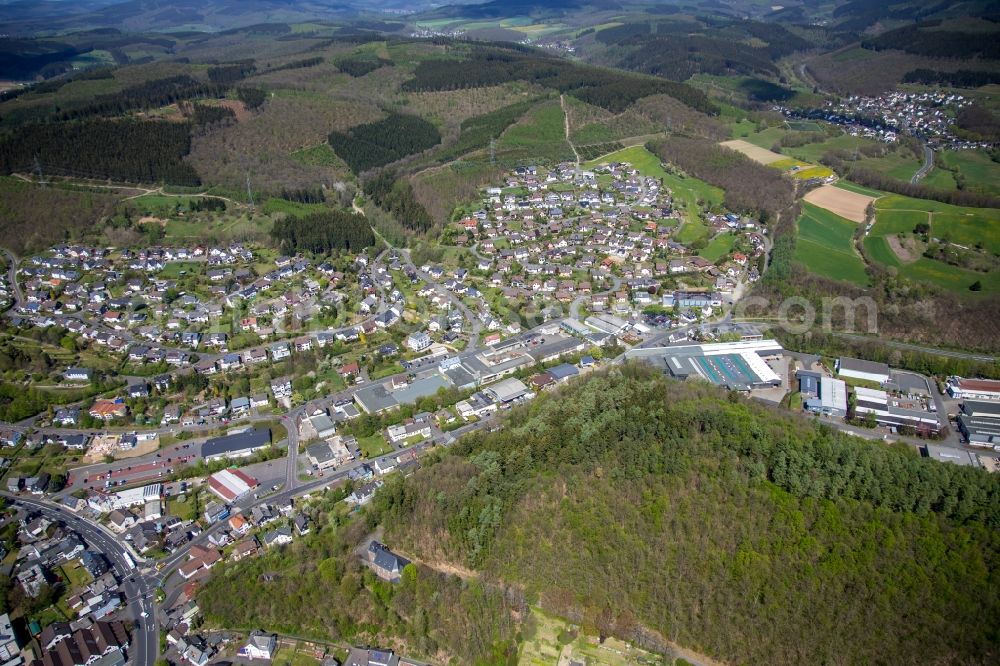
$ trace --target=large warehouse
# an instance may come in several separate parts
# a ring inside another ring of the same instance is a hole
[[[258,451],[271,445],[271,433],[269,429],[251,429],[238,433],[209,439],[202,446],[202,457],[207,461],[229,458],[247,457]]]
[[[821,414],[836,417],[843,417],[847,415],[847,391],[845,381],[825,376],[820,376],[818,384],[818,393],[816,397],[805,400],[804,407],[810,411]]]
[[[1000,445],[1000,404],[984,401],[966,400],[961,406],[961,410],[957,418],[959,428],[968,443],[975,446],[993,446]]]
[[[940,428],[937,412],[930,411],[923,405],[908,398],[902,398],[891,395],[885,391],[870,389],[863,387],[855,387],[856,404],[855,411],[857,415],[872,414],[879,425],[897,428],[904,426],[913,427],[920,435],[928,435],[937,434]],[[926,405],[931,406],[933,402]]]
[[[211,490],[227,503],[232,502],[247,494],[259,485],[258,481],[238,469],[226,469],[209,476],[208,483]]]
[[[968,379],[955,376],[947,378],[947,392],[951,397],[956,399],[993,401],[1000,402],[1000,381],[996,380],[974,379]]]
[[[887,364],[865,360],[846,357],[841,357],[837,363],[837,372],[839,376],[870,381],[883,384],[889,381],[890,377],[890,372]]]
[[[671,376],[679,379],[698,378],[734,390],[744,391],[781,385],[783,379],[768,365],[767,360],[780,358],[784,351],[782,346],[774,340],[761,340],[695,345],[686,345],[630,350],[624,355],[628,359],[639,359],[658,367]]]

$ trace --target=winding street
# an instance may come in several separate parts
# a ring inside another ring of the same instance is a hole
[[[132,556],[118,538],[91,522],[79,517],[65,507],[43,500],[22,497],[0,492],[10,502],[38,510],[49,519],[61,521],[77,532],[90,547],[104,554],[109,560],[125,594],[125,600],[135,626],[130,642],[129,656],[134,666],[153,666],[158,656],[159,640],[156,618],[157,608],[155,600],[156,579],[136,570]]]
[[[911,179],[911,184],[917,184],[934,168],[934,152],[925,141],[922,145],[924,159],[924,163],[913,176]]]

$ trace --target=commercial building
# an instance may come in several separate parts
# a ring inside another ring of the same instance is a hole
[[[208,476],[208,483],[211,490],[227,503],[232,502],[246,495],[259,485],[256,479],[237,469],[227,469]]]
[[[491,397],[499,404],[507,404],[526,397],[530,397],[530,392],[527,386],[521,380],[514,378],[509,378],[498,382],[484,389],[484,393]]]
[[[352,451],[357,445],[357,440],[353,437],[335,436],[329,440],[316,443],[307,447],[306,453],[312,465],[319,470],[325,470],[337,466],[354,459]]]
[[[873,415],[877,424],[891,428],[910,427],[923,436],[938,434],[940,429],[938,415],[931,409],[933,402],[923,402],[907,397],[899,397],[882,390],[855,387],[856,404],[855,409],[856,416]]]
[[[959,429],[963,436],[970,445],[990,447],[1000,446],[1000,403],[996,403],[984,401],[966,400],[960,407],[960,412],[957,419]]]
[[[887,364],[865,360],[846,357],[841,357],[837,363],[837,372],[840,376],[870,381],[883,384],[889,381],[890,377],[890,372]]]
[[[436,375],[415,381],[397,389],[390,389],[384,384],[374,384],[364,388],[355,393],[354,399],[363,412],[370,414],[377,414],[404,404],[414,404],[422,398],[435,395],[439,389],[449,388],[453,385],[447,376]]]
[[[846,383],[842,380],[822,376],[819,380],[819,388],[817,396],[804,401],[804,406],[808,411],[834,417],[845,417],[847,413],[847,392]]]
[[[976,453],[959,449],[931,444],[928,444],[923,447],[923,452],[926,457],[947,463],[954,464],[961,466],[980,466],[979,458]]]
[[[781,357],[784,351],[780,343],[773,340],[761,340],[693,345],[687,345],[629,350],[625,355],[626,359],[637,359],[651,364],[672,377],[682,380],[697,378],[732,390],[747,391],[757,388],[780,386],[782,382],[781,378],[768,364],[768,360],[775,360]]]
[[[967,379],[954,376],[948,378],[946,388],[949,395],[956,399],[987,401],[993,401],[1000,402],[1000,381],[996,380],[974,379]]]
[[[795,374],[798,381],[798,390],[803,400],[807,400],[811,398],[815,398],[819,396],[819,383],[822,376],[819,372],[800,370]]]
[[[271,445],[271,429],[250,429],[239,433],[209,439],[202,445],[202,456],[207,461],[229,458],[247,457]]]
[[[162,484],[155,483],[141,487],[129,489],[114,493],[95,492],[88,499],[88,503],[93,508],[102,512],[109,512],[134,506],[144,505],[148,502],[159,501],[162,493]]]

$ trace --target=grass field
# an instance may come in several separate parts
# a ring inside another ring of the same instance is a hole
[[[714,262],[731,252],[736,240],[735,234],[730,233],[723,233],[714,237],[698,254],[709,261]]]
[[[892,211],[892,215],[898,216],[902,213],[909,213],[909,218],[904,216],[900,219],[916,219],[922,212],[929,213],[932,233],[934,237],[970,247],[980,247],[1000,256],[1000,209],[971,208],[954,206],[940,202],[894,195],[888,195],[876,201],[877,219],[882,219],[886,211]]]
[[[543,161],[559,161],[573,159],[573,153],[565,138],[565,116],[557,100],[550,100],[538,105],[521,120],[503,132],[497,144],[498,156],[504,159],[537,159]]]
[[[922,222],[928,222],[929,218],[927,212],[904,210],[878,210],[876,214],[876,222],[870,231],[870,235],[884,236],[902,233],[907,234],[912,233],[915,226]]]
[[[392,447],[387,443],[385,439],[379,432],[371,436],[358,438],[358,443],[363,455],[367,458],[374,458],[383,455],[392,451]]]
[[[301,149],[291,153],[291,158],[303,164],[309,166],[330,167],[334,167],[341,170],[345,173],[349,173],[349,169],[344,161],[338,157],[328,143],[324,142],[311,147]]]
[[[170,262],[165,265],[163,269],[157,276],[163,279],[176,279],[184,275],[200,274],[205,266],[205,262]]]
[[[865,286],[869,283],[863,259],[857,253],[853,245],[853,237],[858,224],[809,203],[803,203],[803,213],[798,222],[798,236],[796,246],[795,259],[810,271],[833,279],[846,281]]]
[[[885,266],[898,267],[903,264],[889,245],[885,236],[870,235],[864,239],[864,247],[869,257],[875,262]]]
[[[288,647],[282,647],[274,653],[272,661],[272,666],[317,666],[318,660],[312,655],[302,651]]]
[[[302,216],[327,209],[327,206],[321,203],[313,204],[294,202],[278,198],[269,198],[264,203],[262,207],[263,214],[272,215],[276,213],[282,213],[293,216]]]
[[[994,162],[984,151],[961,150],[963,151],[942,151],[937,154],[946,167],[956,169],[964,178],[967,189],[995,195],[1000,194],[1000,164]],[[928,178],[942,170],[936,168],[931,173]]]
[[[845,190],[876,198],[884,196],[885,193],[877,190],[858,185],[849,181],[841,179],[836,182],[834,186]]]
[[[921,257],[914,262],[902,265],[899,269],[900,275],[914,281],[929,283],[958,294],[972,295],[968,287],[978,280],[983,285],[980,294],[995,294],[1000,292],[1000,271],[996,270],[989,273],[976,272],[953,266],[931,259]]]

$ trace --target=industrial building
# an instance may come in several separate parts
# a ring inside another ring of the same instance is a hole
[[[796,378],[799,383],[798,390],[803,400],[807,400],[811,398],[816,398],[819,394],[819,382],[822,376],[819,372],[800,370],[796,374]]]
[[[818,386],[818,395],[804,401],[803,405],[808,411],[833,417],[845,417],[847,413],[847,390],[845,381],[825,376],[820,376]]]
[[[209,488],[224,501],[228,503],[235,501],[250,492],[259,485],[258,481],[238,469],[225,469],[208,477]]]
[[[271,445],[271,434],[270,429],[250,429],[239,433],[209,439],[202,445],[202,456],[207,461],[229,458],[247,457]]]
[[[959,430],[970,445],[991,447],[1000,445],[1000,403],[996,403],[984,401],[966,400],[961,406],[957,419]]]
[[[521,380],[514,378],[509,378],[498,382],[484,389],[484,393],[496,400],[500,404],[507,404],[529,396],[530,392],[527,386]]]
[[[996,380],[974,379],[967,379],[954,376],[947,379],[946,390],[952,398],[963,400],[996,401],[1000,403],[1000,381]]]
[[[446,389],[452,387],[452,382],[447,374],[432,376],[417,380],[398,389],[387,388],[385,384],[376,384],[366,387],[355,393],[354,399],[362,411],[369,414],[377,414],[404,404],[414,404],[422,398],[434,395],[442,388]]]
[[[978,467],[980,465],[978,456],[974,452],[948,447],[931,444],[928,444],[923,447],[923,452],[926,457],[942,462],[964,466],[974,466]]]
[[[881,385],[889,381],[890,377],[890,372],[887,364],[865,360],[846,357],[841,357],[837,363],[837,373],[841,376],[875,382]]]
[[[912,427],[919,434],[924,436],[937,434],[940,429],[937,413],[929,409],[934,403],[924,403],[909,397],[900,397],[892,395],[885,391],[860,387],[855,387],[856,404],[854,413],[858,416],[872,414],[879,425],[895,428],[904,427]]]
[[[747,391],[757,388],[767,388],[781,385],[783,379],[768,365],[767,360],[780,358],[784,351],[780,343],[773,340],[727,342],[695,345],[685,345],[631,350],[625,353],[626,359],[637,359],[651,364],[677,379],[697,378],[732,390]]]

